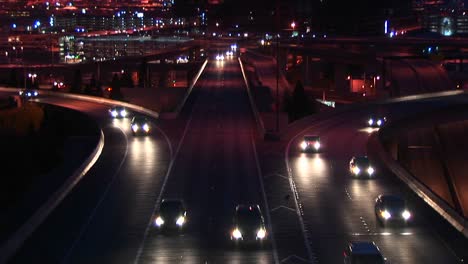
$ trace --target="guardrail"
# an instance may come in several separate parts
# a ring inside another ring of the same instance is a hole
[[[368,147],[375,152],[377,156],[385,165],[389,170],[399,178],[430,206],[459,231],[466,237],[468,238],[468,222],[465,218],[461,216],[452,208],[436,195],[428,188],[417,180],[396,161],[391,156],[385,149],[378,137],[376,133],[369,138]]]
[[[262,139],[265,135],[265,129],[264,124],[257,107],[252,94],[251,89],[246,76],[244,69],[243,64],[240,58],[238,58],[239,63],[241,68],[241,70],[246,87],[250,103],[254,116],[257,126],[258,132]]]

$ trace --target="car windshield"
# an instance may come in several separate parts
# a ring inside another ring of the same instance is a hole
[[[134,117],[133,122],[136,123],[143,123],[147,122],[147,119],[144,117],[136,116],[138,117]]]
[[[361,255],[357,256],[354,256],[352,259],[352,264],[383,264],[384,262],[382,256],[378,255]]]
[[[256,210],[254,210],[242,209],[238,211],[237,216],[237,221],[240,226],[249,227],[262,225],[262,222],[260,213]]]
[[[367,157],[358,157],[357,159],[356,157],[355,163],[360,167],[368,167],[370,165],[369,161]]]
[[[305,135],[304,140],[308,142],[315,141],[320,141],[320,138],[317,136],[306,136]]]
[[[390,209],[395,210],[403,210],[405,207],[405,203],[402,199],[395,197],[384,198],[384,205]]]
[[[167,202],[163,202],[161,205],[160,209],[160,213],[164,215],[173,215],[181,213],[183,210],[183,208],[180,202],[176,201],[171,201]]]

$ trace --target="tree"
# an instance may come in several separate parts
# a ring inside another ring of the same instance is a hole
[[[82,79],[81,72],[78,68],[75,72],[73,82],[71,86],[70,92],[71,91],[73,93],[81,93],[82,85]]]

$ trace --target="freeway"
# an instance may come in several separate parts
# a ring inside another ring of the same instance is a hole
[[[100,104],[69,99],[51,98],[40,98],[41,102],[54,104],[78,110],[88,114],[98,121],[104,132],[105,142],[101,156],[93,167],[62,202],[39,227],[12,259],[11,263],[31,263],[84,262],[127,263],[132,261],[136,251],[131,249],[137,247],[145,227],[147,215],[151,214],[157,190],[161,187],[171,156],[171,148],[161,131],[156,128],[149,137],[133,137],[130,130],[130,123],[129,119],[112,120],[108,113],[108,106]]]
[[[342,263],[343,257],[342,252],[348,241],[374,240],[391,263],[460,263],[467,258],[468,241],[436,214],[407,187],[378,163],[374,165],[377,169],[376,179],[353,179],[348,170],[348,162],[353,155],[364,155],[368,154],[367,142],[372,133],[376,133],[378,129],[367,128],[366,118],[376,112],[384,113],[391,119],[396,119],[418,112],[445,106],[451,103],[467,102],[467,95],[451,97],[398,102],[361,107],[325,118],[302,123],[305,125],[292,127],[285,136],[285,141],[274,147],[269,144],[263,144],[259,147],[260,157],[265,173],[287,176],[289,171],[294,186],[292,194],[285,188],[277,187],[278,194],[296,196],[300,206],[306,234],[312,252],[307,258],[317,263]],[[379,226],[374,213],[374,200],[380,194],[398,194],[407,199],[415,220],[406,226]],[[304,134],[316,134],[321,136],[323,151],[311,155],[303,153],[298,149]],[[280,156],[286,156],[287,167],[280,165]]]
[[[91,170],[24,245],[13,259],[11,263],[96,263],[308,263],[342,263],[342,251],[349,240],[374,240],[392,263],[460,263],[467,258],[468,242],[383,167],[376,163],[377,177],[372,180],[357,180],[350,177],[347,167],[351,155],[367,154],[367,140],[377,130],[365,128],[366,117],[375,112],[384,112],[391,119],[456,103],[467,103],[467,95],[416,100],[395,100],[389,103],[367,105],[322,118],[312,117],[291,126],[280,142],[257,142],[254,125],[238,64],[234,61],[210,62],[182,112],[182,121],[153,121],[169,134],[171,141],[166,141],[163,133],[157,129],[148,137],[132,138],[127,119],[111,121],[105,105],[67,99],[43,98],[39,101],[57,104],[82,111],[94,117],[104,130],[105,144],[102,156]],[[233,246],[228,241],[234,207],[238,203],[258,203],[263,210],[272,239],[261,247],[247,248]],[[398,193],[407,198],[415,218],[412,224],[402,227],[382,227],[377,224],[373,211],[374,199],[379,193]],[[188,207],[188,225],[184,233],[172,235],[160,234],[152,225],[155,210],[162,198],[183,198]],[[309,133],[321,135],[324,150],[316,154],[302,154],[297,149],[302,135]]]

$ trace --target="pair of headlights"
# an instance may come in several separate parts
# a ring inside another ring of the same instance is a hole
[[[138,132],[140,130],[140,126],[136,124],[133,124],[132,127],[132,131],[134,132]],[[148,124],[143,124],[145,125],[141,126],[141,130],[142,128],[145,132],[149,132],[150,128]]]
[[[266,230],[264,228],[260,228],[257,230],[256,239],[261,240],[263,240],[266,236]],[[232,233],[232,237],[236,240],[244,239],[243,238],[243,236],[241,232],[238,228],[235,228]]]
[[[182,227],[185,223],[186,220],[184,216],[179,216],[176,221],[176,225],[180,227]],[[155,222],[156,226],[160,227],[164,225],[165,223],[164,219],[160,216],[158,216],[155,220]]]
[[[361,169],[357,166],[356,166],[352,168],[352,171],[354,175],[357,175],[361,173]],[[369,166],[366,171],[369,175],[370,175],[374,174],[375,170],[370,166]]]
[[[387,220],[393,217],[392,216],[390,212],[386,210],[384,210],[380,212],[381,216],[386,220]],[[404,210],[401,215],[401,217],[405,220],[409,220],[411,218],[411,214],[408,210]]]
[[[368,120],[368,124],[371,126],[374,125],[381,126],[383,124],[383,120],[381,119],[377,119],[375,120],[371,118],[371,119]]]
[[[304,140],[301,144],[301,146],[302,150],[306,150],[308,148],[309,144],[305,141]],[[321,145],[320,142],[316,141],[313,145],[313,147],[315,150],[319,150]]]
[[[115,110],[111,111],[111,113],[112,117],[116,117],[120,114],[121,117],[126,117],[127,115],[127,114],[126,110],[121,110],[120,113],[116,110]]]

